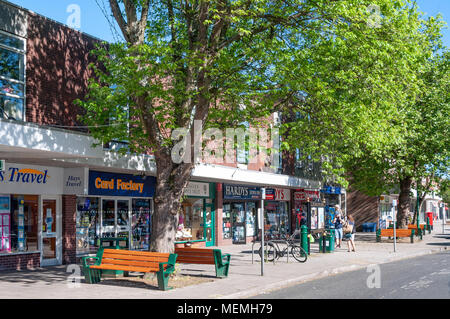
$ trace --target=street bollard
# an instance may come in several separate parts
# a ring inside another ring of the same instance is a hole
[[[308,254],[308,229],[306,225],[302,225],[301,228],[301,245],[305,252]]]

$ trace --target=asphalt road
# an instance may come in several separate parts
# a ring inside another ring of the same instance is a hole
[[[346,299],[395,299],[399,298],[408,299],[450,299],[450,251],[437,253],[390,263],[372,266],[359,270],[331,276],[278,290],[253,297],[255,299],[333,299],[337,298]]]

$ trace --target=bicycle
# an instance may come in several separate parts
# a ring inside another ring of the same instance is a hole
[[[307,253],[299,244],[295,243],[294,236],[287,235],[283,241],[287,243],[286,247],[281,250],[278,244],[275,240],[269,240],[265,243],[264,247],[265,257],[267,261],[271,262],[284,256],[289,253],[299,262],[303,263],[307,261]],[[258,252],[260,257],[262,258],[262,245]]]

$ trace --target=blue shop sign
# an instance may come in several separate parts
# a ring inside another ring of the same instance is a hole
[[[144,177],[127,174],[108,173],[96,171],[89,171],[89,195],[117,196],[138,197],[154,197],[155,192],[156,178],[149,176]]]
[[[251,199],[261,199],[262,194],[261,192],[261,188],[257,187],[238,185],[236,185],[224,184],[223,193],[224,191],[224,199],[236,199],[240,200]]]
[[[341,187],[324,186],[321,190],[322,193],[329,194],[341,194]]]

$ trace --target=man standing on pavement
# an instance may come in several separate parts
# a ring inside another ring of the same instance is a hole
[[[335,217],[333,222],[335,227],[335,233],[336,243],[335,248],[339,248],[341,247],[341,243],[343,236],[343,218],[341,210],[339,205],[335,205]]]

